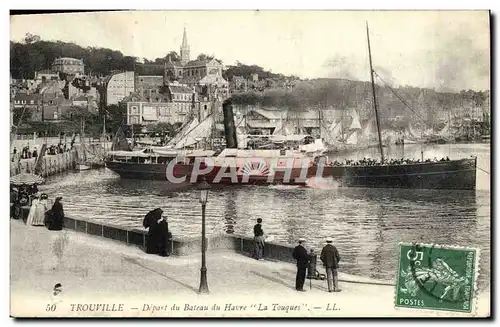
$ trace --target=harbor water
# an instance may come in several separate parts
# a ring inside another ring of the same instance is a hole
[[[320,250],[327,236],[332,236],[341,256],[341,271],[351,274],[387,280],[394,280],[397,267],[397,251],[399,242],[418,242],[475,247],[481,250],[480,274],[479,288],[490,285],[490,144],[447,144],[443,145],[412,145],[384,148],[387,158],[420,158],[422,150],[426,158],[437,158],[448,157],[454,159],[478,156],[477,191],[465,191],[350,188],[343,187],[330,180],[311,180],[307,187],[279,186],[212,186],[207,207],[207,231],[209,235],[228,233],[251,236],[256,219],[263,218],[263,230],[275,242],[293,246],[299,237],[306,237],[307,246]],[[199,192],[192,186],[171,185],[161,181],[153,181],[120,179],[118,175],[107,169],[70,173],[48,178],[47,183],[39,188],[51,197],[62,196],[66,215],[71,217],[97,220],[117,225],[142,228],[142,219],[148,211],[158,207],[162,208],[169,220],[169,227],[175,236],[201,236],[201,207],[198,200]],[[330,154],[330,159],[360,159],[364,157],[379,158],[378,149],[374,148],[351,154]]]

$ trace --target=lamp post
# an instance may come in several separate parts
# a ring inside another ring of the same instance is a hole
[[[205,178],[203,178],[202,182],[197,186],[200,191],[200,202],[202,206],[202,257],[200,282],[199,293],[202,294],[208,294],[209,292],[207,281],[206,255],[206,249],[205,212],[206,204],[208,199],[208,195],[210,187]]]

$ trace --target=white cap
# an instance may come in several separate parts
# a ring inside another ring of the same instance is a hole
[[[306,241],[305,238],[301,237],[301,239],[300,237],[298,241],[301,242],[305,242]]]
[[[329,242],[333,242],[332,238],[331,237],[327,237],[326,240],[326,242],[331,243]]]

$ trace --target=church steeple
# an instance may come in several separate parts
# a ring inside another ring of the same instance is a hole
[[[190,50],[187,39],[187,34],[185,26],[184,29],[183,35],[182,44],[180,48],[180,54],[181,64],[183,65],[190,61]]]

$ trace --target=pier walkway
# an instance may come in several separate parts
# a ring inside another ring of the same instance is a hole
[[[196,294],[199,284],[201,259],[199,254],[166,258],[146,254],[139,248],[67,230],[59,231],[50,231],[43,227],[26,226],[21,220],[10,220],[11,316],[43,316],[160,317],[215,316],[292,317],[337,317],[446,316],[449,312],[422,311],[394,308],[395,286],[373,284],[377,282],[339,273],[341,293],[327,293],[326,281],[312,280],[312,290],[306,279],[306,293],[294,291],[295,277],[295,265],[286,263],[256,260],[231,252],[207,252],[209,296]],[[489,313],[489,292],[483,292],[479,298],[479,315],[484,316]],[[104,311],[92,311],[87,304],[109,304]],[[56,296],[51,295],[56,283],[62,283],[62,292]]]

